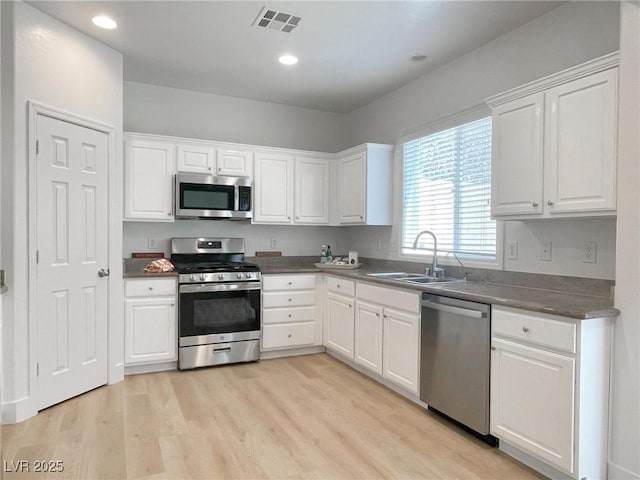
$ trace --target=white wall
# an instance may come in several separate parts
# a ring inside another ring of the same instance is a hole
[[[131,82],[124,82],[124,130],[143,133],[158,134],[277,147],[293,148],[334,153],[352,146],[349,142],[347,125],[348,117],[344,114],[333,113],[225,96]]]
[[[615,305],[621,310],[621,316],[616,320],[614,340],[613,365],[609,480],[640,479],[640,279],[640,138],[637,134],[640,130],[640,3],[631,1],[622,3],[621,18],[621,46],[619,138],[618,147],[618,208],[617,222],[618,226]]]
[[[353,144],[369,141],[396,143],[400,137],[408,131],[481,104],[487,97],[616,50],[619,45],[619,6],[617,2],[570,2],[446,65],[382,97],[350,114]],[[570,222],[560,221],[510,222],[505,229],[505,245],[515,241],[519,243],[519,257],[517,261],[505,261],[504,269],[528,272],[571,275],[612,279],[614,274],[615,242],[615,220],[576,220]],[[371,230],[367,227],[353,228],[349,231],[350,248],[355,248],[365,255],[381,258],[398,258],[397,248],[393,248],[399,237],[400,219],[397,207],[393,228]],[[598,241],[598,260],[596,264],[585,264],[579,260],[585,240]],[[541,240],[547,240],[559,247],[551,262],[540,262],[539,257]],[[401,198],[396,194],[393,199],[398,203]]]
[[[7,281],[12,287],[4,300],[4,354],[3,414],[5,422],[25,418],[35,413],[30,401],[35,371],[36,352],[30,350],[30,326],[28,316],[28,211],[27,102],[31,100],[111,125],[118,131],[116,142],[121,142],[122,118],[122,55],[22,2],[1,2],[3,27],[2,86],[3,141],[2,150],[2,253],[1,262],[7,271]],[[110,265],[115,278],[121,277],[121,262],[119,258]]]
[[[162,251],[168,256],[170,252],[169,239],[175,237],[217,236],[222,237],[240,237],[245,239],[246,255],[251,256],[255,255],[255,251],[276,250],[282,251],[284,255],[290,256],[305,255],[317,255],[319,260],[322,244],[331,245],[334,255],[347,254],[348,245],[345,241],[345,228],[306,226],[286,226],[252,225],[248,223],[240,222],[208,220],[180,220],[172,223],[125,222],[123,252],[126,258],[134,252]],[[158,248],[154,250],[148,248],[148,237],[158,240]],[[275,240],[276,246],[271,248],[271,239]]]

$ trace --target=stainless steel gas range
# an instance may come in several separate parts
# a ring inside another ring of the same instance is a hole
[[[179,370],[231,363],[255,361],[259,359],[261,322],[261,274],[257,265],[244,262],[244,238],[173,238],[171,242],[171,260],[179,274]]]

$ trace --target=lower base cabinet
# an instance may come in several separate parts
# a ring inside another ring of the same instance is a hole
[[[383,375],[383,354],[382,350],[383,334],[383,308],[377,305],[371,304],[364,301],[358,301],[356,305],[355,320],[355,342],[354,361],[358,364],[380,375]]]
[[[125,279],[125,366],[177,361],[177,340],[176,279],[157,279]]]
[[[383,376],[410,391],[417,394],[419,390],[419,352],[420,330],[420,317],[416,315],[386,308],[384,312],[383,347]]]
[[[276,274],[263,276],[262,311],[262,351],[308,347],[322,344],[322,327],[318,317],[316,305],[316,292],[317,274]]]
[[[611,332],[611,320],[604,318],[577,321],[572,319],[523,311],[505,307],[494,307],[492,311],[491,368],[491,434],[572,478],[606,478],[609,374]]]

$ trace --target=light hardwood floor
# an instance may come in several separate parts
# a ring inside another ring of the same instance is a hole
[[[124,382],[92,391],[41,412],[35,417],[19,424],[3,427],[4,460],[11,463],[20,460],[59,460],[64,462],[64,472],[53,474],[5,473],[5,479],[50,478],[179,479],[196,478],[345,479],[401,478],[430,479],[525,479],[543,478],[536,473],[326,354],[319,354],[183,372],[167,372],[126,377]]]

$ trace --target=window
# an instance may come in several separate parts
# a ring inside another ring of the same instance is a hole
[[[413,250],[413,244],[417,234],[423,230],[431,230],[437,237],[439,251],[452,251],[461,256],[490,260],[496,259],[496,223],[490,217],[491,171],[491,117],[486,117],[406,142],[403,146],[404,165],[403,176],[404,191],[402,220],[402,252],[409,254],[430,254],[424,251]],[[418,248],[433,249],[432,239],[428,234],[420,238]]]

